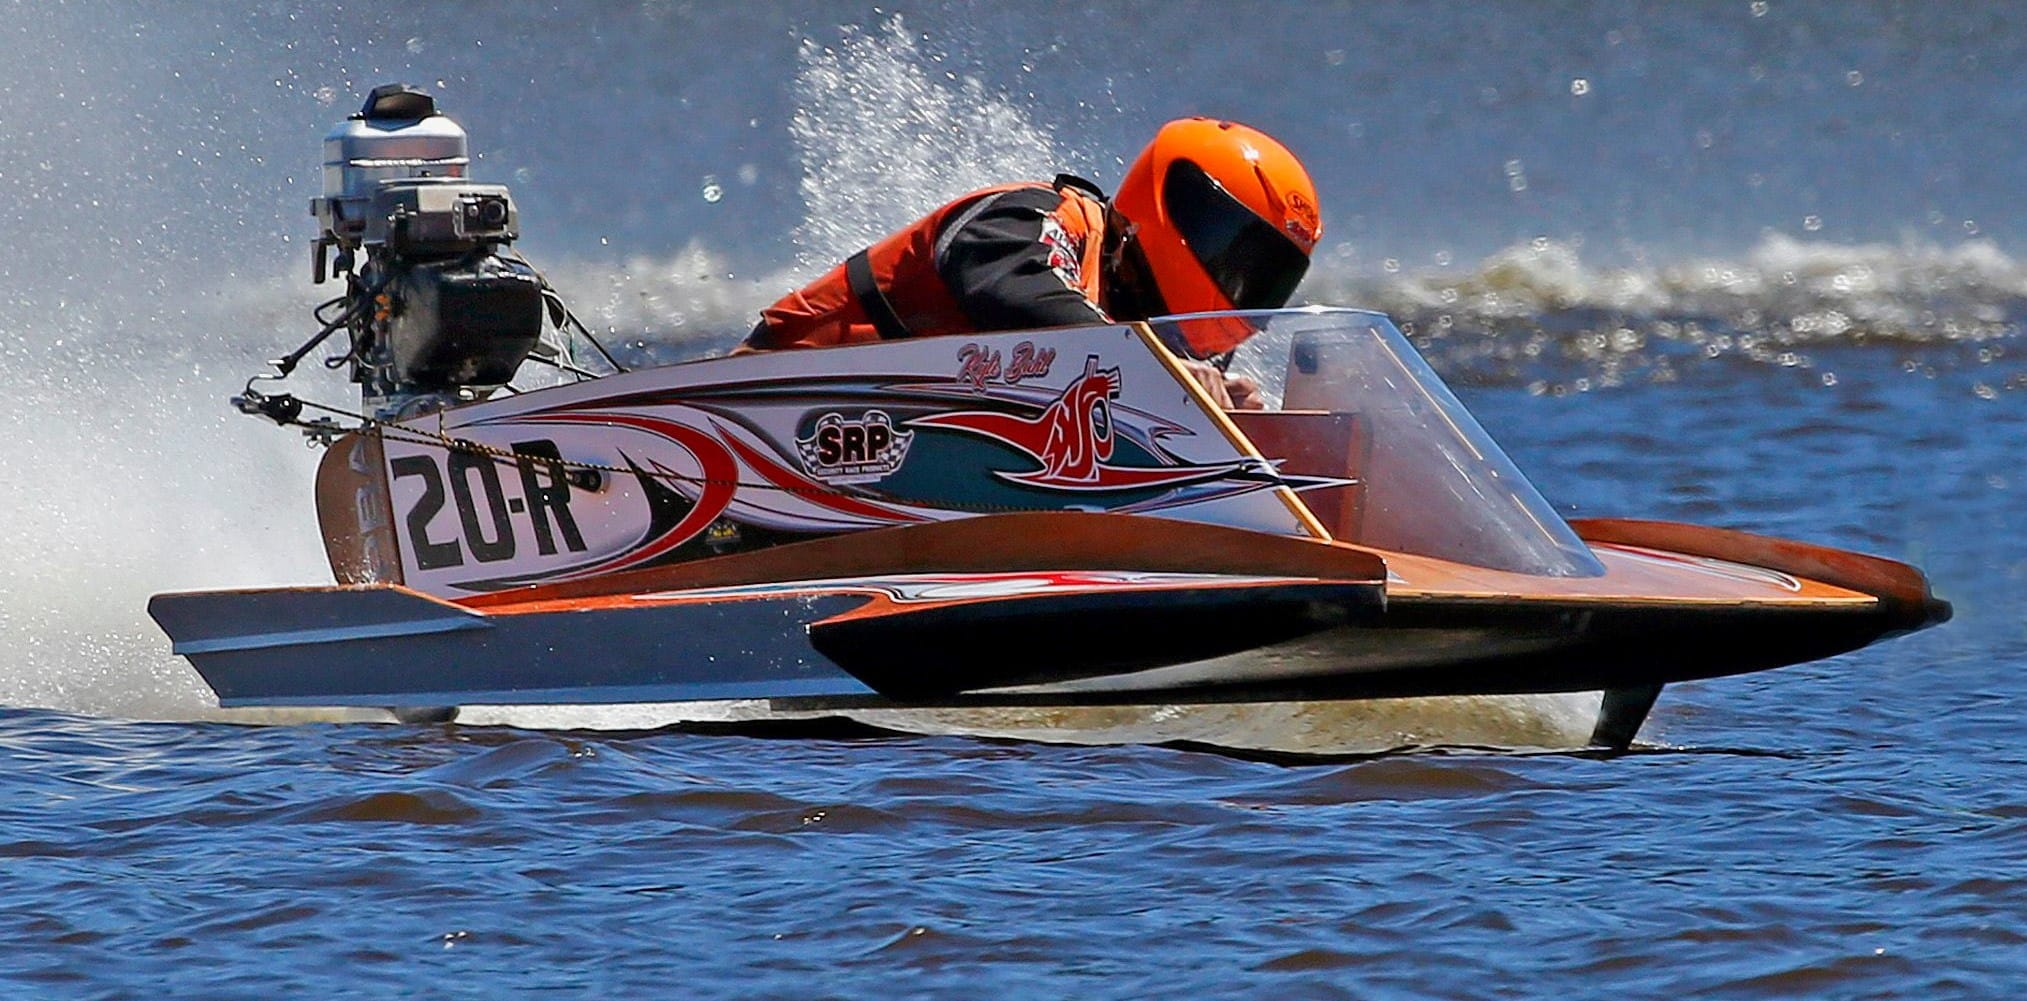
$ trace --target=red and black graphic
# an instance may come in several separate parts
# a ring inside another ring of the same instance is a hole
[[[445,503],[435,461],[425,456],[399,457],[391,461],[393,477],[423,476],[424,492],[407,516],[408,537],[419,570],[439,570],[465,565],[463,553],[468,549],[476,563],[505,563],[530,554],[516,546],[514,514],[530,517],[535,553],[544,557],[587,550],[570,505],[570,486],[563,478],[561,457],[553,441],[537,440],[514,445],[521,458],[523,497],[505,497],[493,457],[461,452],[450,453],[449,491],[459,514],[462,538],[431,539],[428,526]],[[731,502],[739,474],[738,463],[720,442],[703,432],[673,421],[636,414],[563,412],[546,414],[532,424],[622,426],[645,432],[676,446],[695,463],[697,474],[681,473],[656,460],[638,461],[623,450],[618,454],[637,482],[648,509],[648,522],[638,542],[617,553],[576,564],[458,582],[455,586],[468,591],[494,590],[540,581],[557,581],[648,566],[682,557],[677,551],[719,519]],[[669,486],[670,482],[695,484],[694,498]],[[534,472],[542,466],[549,475],[545,485]]]
[[[1141,490],[1177,486],[1223,477],[1240,469],[1244,463],[1135,466],[1112,464],[1117,436],[1111,405],[1123,387],[1119,367],[1100,369],[1098,355],[1088,355],[1083,373],[1037,416],[1027,417],[992,411],[966,411],[917,417],[907,423],[912,427],[945,429],[976,435],[1008,445],[1032,458],[1041,468],[1022,472],[994,471],[994,476],[1023,485],[1054,490],[1087,491]]]

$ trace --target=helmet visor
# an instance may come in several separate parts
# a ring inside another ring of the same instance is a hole
[[[1171,164],[1165,176],[1162,198],[1168,218],[1203,268],[1234,308],[1243,310],[1279,308],[1286,304],[1306,272],[1310,257],[1293,239],[1237,199],[1197,164],[1179,158]]]

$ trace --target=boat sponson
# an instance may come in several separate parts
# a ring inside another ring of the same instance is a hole
[[[642,602],[590,613],[571,611],[497,615],[477,613],[396,584],[157,594],[149,610],[218,696],[221,705],[398,706],[706,701],[743,698],[871,695],[871,689],[811,653],[802,627],[810,618],[838,614],[864,602],[863,596],[827,595],[684,604]]]
[[[811,624],[810,641],[817,650],[883,695],[904,703],[941,702],[968,692],[1016,686],[1058,684],[1208,660],[1271,647],[1325,630],[1376,625],[1384,613],[1381,589],[1365,582],[1241,580],[1228,585],[1179,587],[910,606],[887,603]]]
[[[1880,616],[1858,608],[1676,606],[1591,604],[1582,610],[1539,603],[1393,601],[1378,623],[1351,623],[1224,656],[1090,677],[966,690],[936,702],[951,705],[1029,705],[1170,702],[1206,703],[1574,692],[1645,687],[1758,671],[1832,656],[1867,645],[1883,635]]]
[[[1913,566],[1880,557],[1791,540],[1684,523],[1637,519],[1575,519],[1568,523],[1584,542],[1643,547],[1767,568],[1876,596],[1887,619],[1884,636],[1917,630],[1948,621],[1952,614],[1950,603],[1935,596],[1926,577]]]

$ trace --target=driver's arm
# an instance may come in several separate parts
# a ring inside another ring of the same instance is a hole
[[[1015,330],[1110,322],[1111,318],[1081,291],[1082,277],[1078,270],[1084,249],[1077,236],[1053,216],[1063,197],[1051,189],[1037,187],[997,193],[956,218],[938,241],[937,270],[969,320],[980,330]],[[1250,378],[1228,376],[1208,363],[1185,359],[1181,364],[1219,406],[1226,409],[1260,409],[1258,387]]]
[[[1072,233],[1054,216],[1064,197],[1046,186],[1001,192],[960,214],[937,239],[936,269],[968,318],[978,330],[1018,330],[1109,322],[1109,317],[1081,291],[1082,234]]]

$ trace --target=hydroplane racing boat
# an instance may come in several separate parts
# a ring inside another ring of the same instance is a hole
[[[1563,522],[1381,314],[1314,308],[740,356],[632,372],[375,423],[336,439],[318,471],[317,506],[337,586],[157,595],[150,610],[226,706],[440,706],[770,699],[785,707],[1165,703],[1606,690],[1600,742],[1627,743],[1664,684],[1814,660],[1940,621],[1949,613],[1915,569],[1883,559],[1718,529],[1629,519]],[[1235,363],[1263,376],[1271,410],[1221,412],[1176,362],[1237,323],[1251,332]]]
[[[510,250],[519,222],[507,189],[463,179],[464,137],[419,91],[387,86],[329,138],[316,278],[344,277],[317,336],[277,364],[280,375],[338,330],[364,403],[349,425],[304,417],[306,403],[250,385],[239,406],[327,441],[315,501],[336,585],[156,595],[149,610],[226,706],[381,706],[405,712],[478,704],[582,704],[764,699],[784,708],[1184,703],[1605,691],[1595,741],[1624,747],[1666,684],[1820,659],[1944,620],[1949,612],[1916,569],[1885,559],[1725,530],[1653,521],[1560,519],[1384,316],[1345,308],[1271,311],[733,356],[594,377],[542,340],[545,315],[561,330],[575,322],[542,277]],[[1220,356],[1262,380],[1267,410],[1223,412],[1178,362]],[[515,394],[495,394],[527,361],[548,362],[579,381]]]

